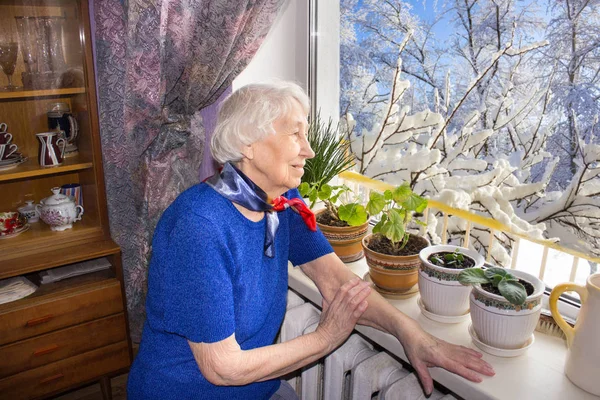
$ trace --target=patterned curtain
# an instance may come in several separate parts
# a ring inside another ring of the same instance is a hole
[[[205,129],[201,110],[215,102],[253,57],[286,0],[94,0],[95,40],[101,135],[111,235],[121,247],[132,338],[139,341],[144,315],[147,269],[151,253],[152,233],[161,214],[180,192],[199,182],[198,175],[205,149]]]

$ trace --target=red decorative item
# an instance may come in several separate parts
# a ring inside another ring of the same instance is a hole
[[[282,211],[291,206],[293,210],[300,215],[307,226],[311,231],[317,231],[316,218],[314,214],[306,205],[301,199],[296,198],[288,199],[283,196],[279,196],[273,200],[272,204],[275,211]]]
[[[25,223],[22,218],[18,212],[5,212],[0,214],[0,236],[8,235],[13,233],[17,229],[21,228]]]

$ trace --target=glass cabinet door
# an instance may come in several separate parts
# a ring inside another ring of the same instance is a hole
[[[0,262],[3,250],[16,252],[40,246],[52,247],[59,242],[68,242],[106,233],[107,222],[103,183],[90,35],[89,12],[86,0],[0,0],[0,213],[16,212],[31,202],[33,206],[52,195],[52,188],[61,188],[61,193],[75,197],[78,204],[76,219],[69,228],[61,230],[42,220],[17,223],[22,226],[18,232],[0,233],[0,248]]]

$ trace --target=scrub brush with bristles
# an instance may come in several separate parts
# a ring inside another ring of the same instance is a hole
[[[542,311],[535,330],[541,333],[556,337],[563,338],[561,339],[566,340],[566,336],[562,330],[558,325],[554,319],[550,311],[542,309]],[[565,317],[565,321],[573,328],[575,322]]]

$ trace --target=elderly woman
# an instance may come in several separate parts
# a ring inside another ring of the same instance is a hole
[[[440,366],[474,381],[481,381],[480,373],[493,376],[493,371],[477,351],[444,342],[424,332],[415,321],[398,311],[350,271],[335,254],[315,225],[314,216],[305,206],[295,188],[300,184],[305,161],[314,156],[306,137],[309,99],[298,85],[282,83],[248,85],[235,92],[223,102],[211,147],[213,157],[224,166],[220,173],[182,193],[163,214],[155,232],[148,280],[147,317],[138,354],[129,374],[128,397],[134,399],[295,399],[295,392],[280,377],[323,357],[343,343],[358,322],[390,333],[399,338],[427,393],[434,389],[427,367]],[[287,342],[273,344],[285,314],[288,260],[301,268],[315,283],[323,296],[323,310],[317,330]]]

